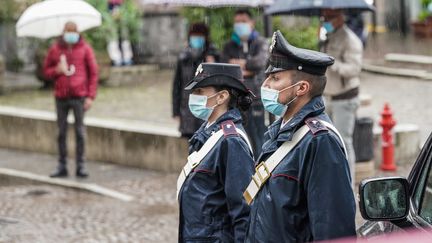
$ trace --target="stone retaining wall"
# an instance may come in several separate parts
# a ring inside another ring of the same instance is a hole
[[[134,123],[123,121],[117,121],[93,118],[89,118],[84,121],[87,125],[87,137],[86,156],[88,160],[102,161],[125,165],[135,166],[153,170],[174,172],[180,170],[184,164],[187,156],[187,141],[181,138],[177,131],[171,129],[143,123]],[[0,107],[0,147],[56,154],[57,150],[56,136],[57,132],[54,114],[50,112],[29,110],[10,107]],[[70,155],[74,155],[74,135],[73,128],[71,125],[68,132],[68,149]]]
[[[0,55],[0,95],[4,93],[5,91],[5,76],[4,78],[5,67],[4,60],[2,55]]]
[[[86,151],[87,159],[140,167],[160,171],[179,171],[183,165],[187,156],[187,141],[180,138],[180,134],[175,129],[137,122],[101,119],[95,118],[87,118],[85,122],[87,126],[87,142]],[[57,152],[55,115],[51,112],[30,110],[11,107],[0,107],[0,147],[56,154]],[[419,129],[414,125],[397,125],[395,129],[395,160],[398,165],[412,164],[417,156],[420,148]],[[374,131],[374,141],[375,161],[377,168],[381,162],[381,130],[377,127]],[[70,155],[74,155],[74,134],[72,125],[69,130],[69,147]]]

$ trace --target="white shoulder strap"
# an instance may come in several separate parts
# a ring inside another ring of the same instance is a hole
[[[334,132],[339,138],[340,142],[341,141],[343,149],[344,149],[344,152],[347,159],[348,161],[348,155],[346,147],[344,141],[342,137],[336,128],[330,123],[323,120],[318,120],[322,123],[328,128]]]
[[[271,175],[273,171],[279,164],[282,160],[301,140],[310,130],[307,125],[303,125],[300,129],[295,132],[291,141],[288,141],[282,144],[265,162],[261,162],[256,168],[256,173],[252,176],[252,180],[249,184],[243,195],[247,203],[250,204]],[[328,128],[337,134],[337,135],[341,141],[346,156],[347,158],[347,153],[345,145],[343,140],[341,136],[337,130],[332,124],[322,120],[318,120],[322,123]]]
[[[186,179],[193,169],[197,167],[206,156],[218,142],[224,135],[222,128],[220,130],[213,134],[204,144],[199,151],[195,151],[188,156],[187,161],[180,174],[177,181],[177,199],[181,188]],[[251,152],[252,150],[251,144],[246,134],[240,129],[236,128],[237,133],[246,140],[246,141]]]
[[[261,162],[256,168],[256,173],[252,177],[252,179],[243,195],[247,203],[250,204],[258,193],[261,188],[265,183],[271,175],[273,171],[282,160],[300,141],[310,130],[307,125],[303,125],[299,130],[294,133],[292,140],[284,143],[265,161]]]

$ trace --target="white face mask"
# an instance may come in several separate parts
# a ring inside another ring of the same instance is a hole
[[[261,87],[261,99],[263,103],[265,110],[275,115],[280,117],[284,115],[286,112],[290,104],[297,99],[297,95],[286,104],[282,104],[278,102],[279,94],[282,92],[298,85],[300,83],[295,83],[297,84],[292,85],[281,90],[280,91],[264,87]]]
[[[214,108],[218,105],[216,104],[215,106],[211,107],[207,107],[208,98],[209,99],[217,95],[217,93],[208,97],[204,95],[198,95],[190,94],[189,99],[188,105],[191,112],[194,116],[205,121],[207,121],[213,112]]]

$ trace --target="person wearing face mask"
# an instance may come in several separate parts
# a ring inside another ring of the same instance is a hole
[[[245,242],[308,242],[326,240],[355,235],[355,203],[344,143],[338,132],[324,111],[325,108],[322,95],[326,84],[325,70],[334,63],[334,58],[323,53],[294,47],[288,43],[278,30],[273,37],[266,79],[261,88],[261,96],[265,109],[280,118],[270,125],[265,137],[265,142],[260,155],[256,161],[256,171],[243,195],[251,207],[250,219]]]
[[[253,93],[257,95],[247,115],[247,123],[245,128],[252,141],[255,154],[259,154],[263,141],[263,135],[266,129],[265,122],[265,113],[259,97],[259,89],[264,78],[264,71],[267,63],[268,55],[268,43],[266,39],[260,36],[258,32],[254,28],[255,24],[251,12],[245,9],[238,9],[234,16],[234,32],[229,42],[225,44],[222,54],[222,62],[237,64],[241,66],[246,85]]]
[[[76,142],[76,176],[83,178],[89,176],[84,167],[85,129],[83,121],[85,111],[90,109],[96,96],[98,84],[98,66],[91,46],[84,41],[83,37],[79,33],[76,23],[69,22],[65,24],[63,35],[50,48],[44,63],[44,73],[48,80],[54,80],[54,86],[57,117],[57,123],[59,131],[58,136],[58,141],[59,159],[57,168],[51,175],[51,177],[68,177],[66,136],[67,132],[67,118],[70,110],[73,111]]]
[[[179,219],[179,242],[234,242],[243,243],[249,214],[249,207],[243,198],[242,194],[254,171],[254,165],[251,145],[242,125],[242,113],[248,109],[252,101],[252,95],[244,84],[240,66],[228,64],[203,63],[198,68],[194,77],[185,89],[192,91],[189,100],[189,107],[193,115],[205,122],[190,140],[190,154],[177,182],[177,192],[180,212]]]
[[[322,24],[327,33],[327,40],[321,45],[321,51],[335,57],[335,64],[330,67],[327,75],[329,80],[324,92],[326,99],[326,104],[327,110],[335,126],[340,132],[347,147],[352,178],[355,178],[355,163],[356,159],[353,144],[353,135],[355,123],[356,113],[359,106],[360,78],[359,78],[362,66],[363,45],[360,39],[349,28],[345,23],[345,18],[343,10],[337,9],[323,9],[322,14],[324,21]],[[353,179],[353,188],[355,183]]]
[[[173,107],[172,115],[179,123],[179,130],[183,138],[190,139],[193,134],[202,124],[203,121],[193,116],[188,107],[188,102],[189,92],[184,90],[185,85],[194,77],[195,71],[200,63],[205,62],[217,62],[219,59],[218,51],[215,49],[210,41],[209,35],[209,31],[206,25],[202,23],[196,23],[190,26],[188,37],[188,46],[180,54],[177,63],[175,74],[173,81],[172,94],[172,109]]]

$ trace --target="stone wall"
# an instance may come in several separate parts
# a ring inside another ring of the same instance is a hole
[[[137,56],[138,60],[135,60],[139,63],[147,63],[158,64],[164,67],[172,67],[176,62],[178,53],[184,48],[187,33],[185,21],[175,12],[170,12],[168,13],[148,13],[143,16],[143,26],[141,32],[141,40],[139,44],[134,46],[134,51]]]
[[[134,123],[92,118],[87,118],[85,122],[87,126],[87,135],[86,158],[89,160],[109,162],[119,164],[139,167],[147,169],[172,172],[179,172],[186,160],[188,150],[187,141],[181,138],[178,131],[163,127],[141,123]],[[8,107],[0,107],[0,147],[55,154],[57,153],[56,135],[57,131],[54,113],[50,112],[23,109]],[[74,136],[73,127],[70,125],[68,133],[68,147],[69,155],[74,155]]]
[[[0,95],[4,93],[5,91],[5,74],[4,76],[5,69],[4,60],[2,55],[0,53]]]

